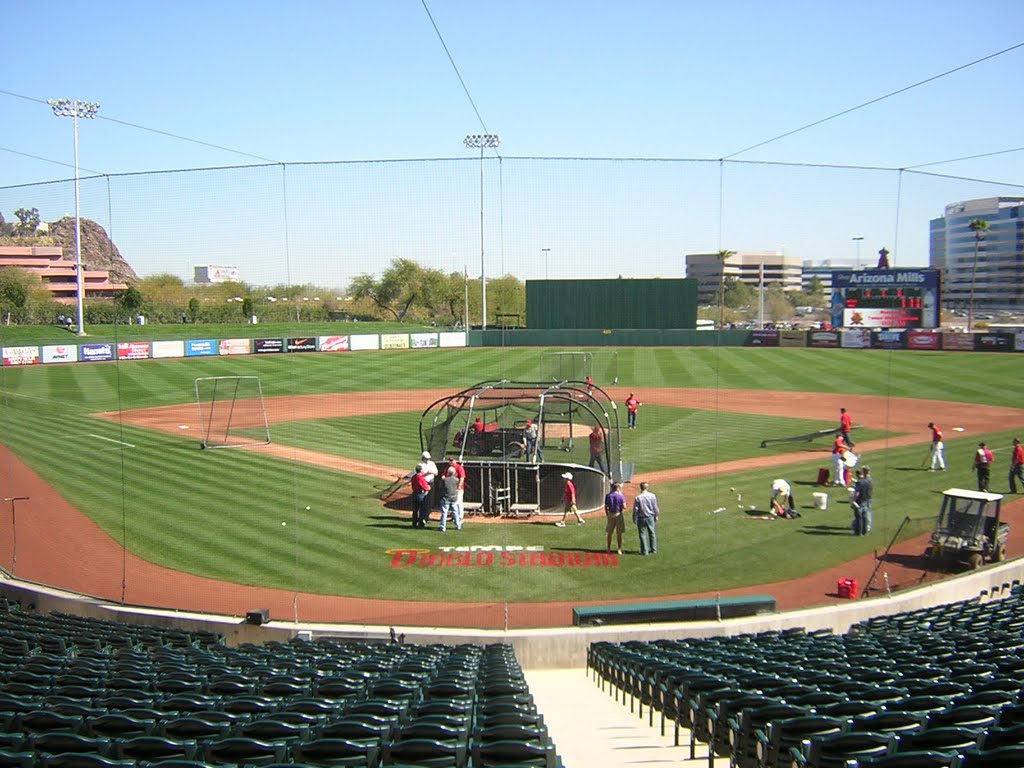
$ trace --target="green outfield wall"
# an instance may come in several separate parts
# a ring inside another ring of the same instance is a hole
[[[693,279],[612,279],[526,280],[526,315],[528,328],[534,329],[695,329],[697,316],[697,281]]]

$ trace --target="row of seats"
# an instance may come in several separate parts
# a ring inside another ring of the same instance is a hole
[[[846,635],[798,630],[701,639],[592,644],[587,665],[603,688],[654,724],[654,712],[660,712],[662,733],[667,721],[674,724],[676,745],[681,730],[689,730],[691,758],[695,758],[698,744],[706,745],[709,767],[716,756],[728,756],[733,767],[845,766],[849,760],[890,765],[1013,765],[1013,750],[1024,748],[1024,596],[1018,584],[1008,594],[878,618],[856,625]],[[985,761],[997,750],[1002,763]]]
[[[38,616],[11,604],[0,604],[0,768],[6,765],[118,766],[172,763],[179,768],[186,765],[414,765],[457,768],[518,765],[558,767],[560,760],[510,645],[436,645],[423,646],[324,639],[228,647],[216,636],[153,628],[129,628],[122,634],[109,624],[65,615]]]

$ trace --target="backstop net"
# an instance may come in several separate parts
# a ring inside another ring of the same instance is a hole
[[[259,376],[223,376],[195,378],[195,395],[198,408],[200,443],[201,448],[243,447],[270,443],[270,436]]]

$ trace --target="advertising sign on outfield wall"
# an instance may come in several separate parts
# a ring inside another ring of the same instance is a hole
[[[151,342],[151,355],[153,359],[172,358],[180,358],[185,356],[185,343],[181,340],[160,340]]]
[[[410,334],[410,346],[415,349],[432,348],[437,348],[439,345],[438,335],[434,333],[420,333],[418,334]]]
[[[814,348],[838,348],[840,339],[838,331],[826,330],[815,330],[807,333],[807,346]]]
[[[944,332],[942,335],[942,350],[968,351],[973,351],[975,347],[973,334],[950,332]]]
[[[748,342],[750,346],[777,347],[781,344],[778,330],[759,329],[751,330],[751,334]]]
[[[336,352],[349,351],[349,336],[320,336],[317,341],[319,351],[324,352]]]
[[[286,344],[286,352],[312,352],[316,351],[317,347],[315,338],[311,337],[303,337],[299,338],[288,338]]]
[[[783,347],[805,347],[808,345],[807,332],[798,330],[783,330],[777,332],[779,341],[778,346]]]
[[[381,334],[380,339],[381,349],[409,349],[409,334]]]
[[[42,347],[42,361],[44,364],[51,363],[65,363],[78,361],[78,345],[49,345]]]
[[[454,347],[464,347],[468,345],[465,332],[443,332],[439,334],[439,346],[443,348]]]
[[[151,346],[149,342],[125,342],[117,344],[117,359],[149,359]]]
[[[1009,333],[988,333],[975,335],[975,351],[989,351],[1008,352],[1013,349],[1013,335]]]
[[[278,338],[253,339],[253,352],[257,354],[278,353],[282,353],[285,348],[285,343],[284,339]]]
[[[870,348],[871,344],[871,335],[869,330],[865,329],[845,329],[841,331],[841,347],[853,349],[863,349]]]
[[[93,362],[114,360],[115,354],[113,345],[109,344],[84,344],[80,346],[80,359],[84,362]]]
[[[39,348],[35,346],[13,346],[11,347],[3,347],[2,352],[3,366],[32,365],[40,363],[40,355]]]
[[[190,340],[185,342],[185,353],[186,357],[201,356],[214,356],[218,354],[218,344],[217,340],[208,339],[204,340]]]
[[[926,330],[909,330],[906,335],[906,345],[908,349],[925,350],[939,350],[941,347],[941,335],[938,331]]]
[[[873,346],[876,348],[893,350],[905,348],[906,335],[903,331],[889,330],[883,331],[875,331],[873,334]]]
[[[1017,332],[1015,335],[1014,351],[1020,352],[1024,352],[1024,332]]]
[[[250,339],[223,339],[218,344],[218,354],[223,356],[232,355],[246,355],[250,353],[251,347]]]
[[[350,347],[352,351],[373,350],[380,349],[380,336],[364,334],[362,335],[351,335],[349,338]]]

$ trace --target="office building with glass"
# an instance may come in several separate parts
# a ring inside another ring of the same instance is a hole
[[[953,309],[966,309],[973,303],[975,309],[1010,309],[1024,307],[1024,197],[994,197],[972,200],[946,205],[944,216],[930,221],[929,266],[942,271],[943,306]],[[970,227],[974,220],[986,221],[988,228],[976,232]]]

